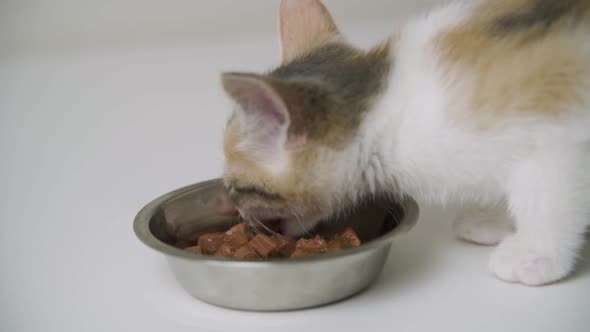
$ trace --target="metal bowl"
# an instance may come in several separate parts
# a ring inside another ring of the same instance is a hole
[[[222,213],[227,194],[220,180],[212,180],[185,187],[159,197],[141,209],[134,221],[134,230],[138,238],[146,245],[164,254],[174,275],[183,288],[194,297],[211,304],[234,309],[261,311],[277,311],[298,309],[322,305],[344,299],[365,289],[378,277],[386,260],[393,240],[396,235],[407,231],[413,227],[418,217],[419,209],[414,200],[408,198],[399,203],[388,200],[376,200],[356,210],[345,218],[321,224],[314,232],[328,236],[348,225],[355,229],[363,244],[356,248],[309,258],[257,261],[239,261],[226,258],[195,255],[176,248],[174,244],[192,238],[196,234],[214,230],[226,229],[238,221],[235,216]]]

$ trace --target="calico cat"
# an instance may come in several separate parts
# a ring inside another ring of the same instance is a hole
[[[486,245],[497,245],[489,261],[490,271],[502,280],[538,286],[559,280],[571,274],[584,241],[585,228],[590,224],[590,0],[500,0],[455,2],[415,18],[372,49],[363,50],[353,47],[339,31],[326,8],[317,0],[283,0],[280,5],[281,66],[266,73],[223,73],[222,86],[237,105],[225,130],[224,147],[226,162],[223,176],[231,198],[244,218],[260,220],[281,219],[284,231],[292,235],[305,231],[323,219],[346,210],[375,194],[409,195],[421,201],[465,206],[452,227],[459,238]]]

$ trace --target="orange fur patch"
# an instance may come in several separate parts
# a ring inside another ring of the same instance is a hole
[[[467,108],[493,117],[493,114],[524,113],[531,113],[557,116],[569,110],[573,104],[587,92],[590,74],[590,47],[580,49],[580,44],[590,37],[590,0],[562,0],[568,2],[568,6],[560,13],[533,11],[534,6],[539,4],[538,0],[496,0],[483,3],[474,9],[472,16],[451,30],[442,32],[437,38],[437,46],[441,53],[441,59],[447,74],[454,72],[462,72],[472,84]]]

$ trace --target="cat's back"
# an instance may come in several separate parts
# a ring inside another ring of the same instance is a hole
[[[427,53],[431,52],[436,61],[436,70],[448,94],[456,96],[458,103],[453,105],[453,111],[467,118],[479,118],[485,121],[496,118],[531,116],[553,117],[568,113],[579,111],[590,115],[590,0],[488,0],[471,2],[459,2],[434,12],[413,23],[412,31],[426,30],[429,36]]]
[[[391,139],[397,148],[393,158],[403,171],[418,175],[410,180],[416,183],[445,183],[440,188],[455,188],[459,193],[466,174],[470,174],[469,183],[485,186],[488,181],[501,182],[509,173],[509,169],[521,156],[552,147],[556,149],[590,144],[590,0],[488,0],[456,2],[414,19],[406,26],[396,44],[395,73],[392,78],[383,113],[392,110],[390,126],[399,129]],[[442,165],[441,173],[435,174],[432,165]]]

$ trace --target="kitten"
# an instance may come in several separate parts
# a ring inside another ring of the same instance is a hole
[[[227,73],[222,76],[223,87],[237,105],[226,127],[224,142],[226,161],[224,176],[231,197],[242,216],[261,220],[281,219],[286,233],[297,234],[375,194],[408,194],[419,200],[444,204],[459,203],[467,206],[458,216],[453,228],[459,238],[487,245],[498,244],[489,261],[489,269],[501,280],[539,286],[562,279],[572,272],[590,220],[590,22],[590,0],[508,0],[456,2],[411,20],[398,32],[370,50],[358,50],[341,35],[326,8],[317,0],[282,0],[280,7],[281,66],[265,74]]]

